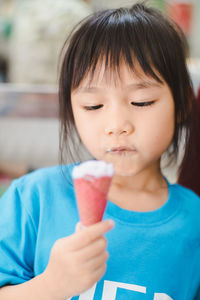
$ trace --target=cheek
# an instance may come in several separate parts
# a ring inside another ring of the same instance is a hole
[[[146,128],[146,147],[151,146],[154,151],[163,154],[161,153],[165,152],[170,145],[172,141],[174,134],[174,129],[175,125],[174,118],[174,111],[172,108],[168,110],[165,110],[165,114],[164,112],[157,114],[152,118],[150,123],[153,124],[150,126],[147,121]]]
[[[92,135],[91,127],[89,123],[88,121],[87,123],[87,120],[79,118],[77,120],[75,117],[75,122],[76,128],[80,137],[83,142],[85,141],[83,140],[90,139],[90,135]]]
[[[82,142],[89,151],[90,152],[93,154],[94,150],[95,150],[97,145],[98,145],[98,136],[99,136],[97,132],[98,132],[97,124],[94,122],[85,118],[85,116],[82,118],[80,114],[78,118],[74,117],[75,121],[76,128]]]

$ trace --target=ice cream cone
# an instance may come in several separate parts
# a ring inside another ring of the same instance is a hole
[[[88,226],[101,221],[106,207],[107,201],[107,196],[112,179],[113,173],[113,168],[111,164],[108,164],[102,161],[89,161],[79,165],[75,167],[73,171],[73,175],[75,191],[79,212],[81,222],[83,226]]]

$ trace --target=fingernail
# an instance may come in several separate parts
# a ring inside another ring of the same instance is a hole
[[[108,220],[108,223],[110,227],[114,227],[115,224],[113,220]]]

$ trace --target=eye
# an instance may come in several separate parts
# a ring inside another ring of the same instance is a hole
[[[98,105],[94,106],[84,106],[84,109],[88,111],[95,110],[99,109],[103,107],[103,105]]]
[[[132,105],[139,107],[149,106],[153,104],[154,104],[155,101],[148,101],[144,102],[131,102]]]

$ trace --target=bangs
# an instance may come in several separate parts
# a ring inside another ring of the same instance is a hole
[[[162,30],[158,30],[158,25],[155,17],[155,25],[149,21],[145,14],[137,16],[137,12],[132,13],[131,10],[122,9],[110,10],[106,12],[101,12],[84,20],[81,29],[81,35],[78,29],[74,36],[73,49],[71,49],[71,55],[74,59],[74,63],[71,67],[70,74],[72,74],[71,88],[76,89],[84,78],[89,75],[90,81],[93,79],[94,73],[98,73],[99,67],[107,72],[120,75],[120,70],[121,60],[123,60],[130,70],[137,74],[137,68],[138,64],[146,75],[150,76],[160,83],[162,83],[161,78],[167,79],[163,70],[167,68],[164,57],[166,56],[165,50],[166,42],[163,38]],[[162,76],[159,78],[158,72]],[[90,26],[87,25],[90,21]]]

